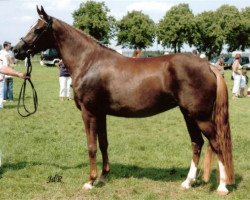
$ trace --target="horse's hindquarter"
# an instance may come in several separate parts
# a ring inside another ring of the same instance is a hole
[[[206,120],[211,118],[215,100],[216,96],[216,78],[214,74],[211,70],[208,63],[199,58],[195,56],[184,54],[176,54],[171,61],[169,69],[171,71],[172,81],[171,91],[175,94],[174,95],[178,102],[179,106],[188,111],[190,115],[197,119],[202,120]]]

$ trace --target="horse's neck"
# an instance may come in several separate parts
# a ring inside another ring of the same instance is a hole
[[[53,27],[55,36],[56,44],[57,42],[58,49],[62,57],[64,63],[69,67],[72,72],[78,67],[76,66],[84,66],[88,62],[91,57],[91,54],[98,49],[98,45],[88,37],[88,36],[73,28],[67,24],[58,20],[56,20]]]

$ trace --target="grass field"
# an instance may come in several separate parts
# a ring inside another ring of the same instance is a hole
[[[15,103],[5,103],[5,109],[0,110],[0,147],[3,158],[3,164],[0,170],[0,199],[99,199],[103,200],[120,199],[136,200],[171,199],[250,199],[250,98],[232,100],[230,91],[230,117],[234,151],[234,158],[236,177],[236,185],[230,187],[231,193],[226,197],[221,197],[216,194],[218,169],[215,161],[210,183],[204,184],[201,180],[200,173],[197,181],[192,189],[186,191],[180,190],[180,185],[187,175],[192,155],[191,144],[183,118],[180,112],[177,108],[151,118],[137,119],[128,119],[112,117],[108,117],[109,154],[111,165],[111,171],[106,185],[86,192],[81,189],[88,177],[89,169],[86,140],[80,113],[76,108],[73,101],[59,102],[58,97],[59,86],[58,79],[58,68],[41,67],[38,63],[34,63],[32,78],[38,94],[39,105],[37,113],[27,118],[19,116],[16,109],[18,95],[21,83],[20,79],[14,78],[14,89]],[[50,176],[57,176],[61,176],[62,182],[53,182],[47,183]],[[226,80],[231,92],[232,84],[230,77],[230,71],[226,71]],[[98,150],[98,167],[100,173],[101,167],[101,156]],[[24,67],[20,64],[16,69],[24,71]]]

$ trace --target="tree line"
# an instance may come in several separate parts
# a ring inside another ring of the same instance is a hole
[[[219,55],[225,45],[228,51],[243,50],[250,47],[250,7],[246,7],[240,11],[235,6],[227,5],[223,5],[214,11],[206,11],[196,15],[193,14],[188,4],[182,3],[175,6],[168,10],[160,21],[156,23],[147,15],[140,11],[134,11],[128,12],[121,20],[117,20],[111,15],[109,9],[104,2],[98,2],[90,0],[86,2],[81,3],[78,9],[73,12],[74,26],[88,33],[104,44],[109,44],[110,40],[115,38],[117,45],[121,45],[124,47],[144,49],[152,46],[155,41],[163,46],[171,49],[175,52],[181,52],[181,48],[186,44],[193,46],[200,52],[205,52],[209,58],[213,55]]]

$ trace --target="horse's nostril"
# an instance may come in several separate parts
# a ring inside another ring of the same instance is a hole
[[[13,49],[14,54],[16,54],[20,51],[18,49]]]

